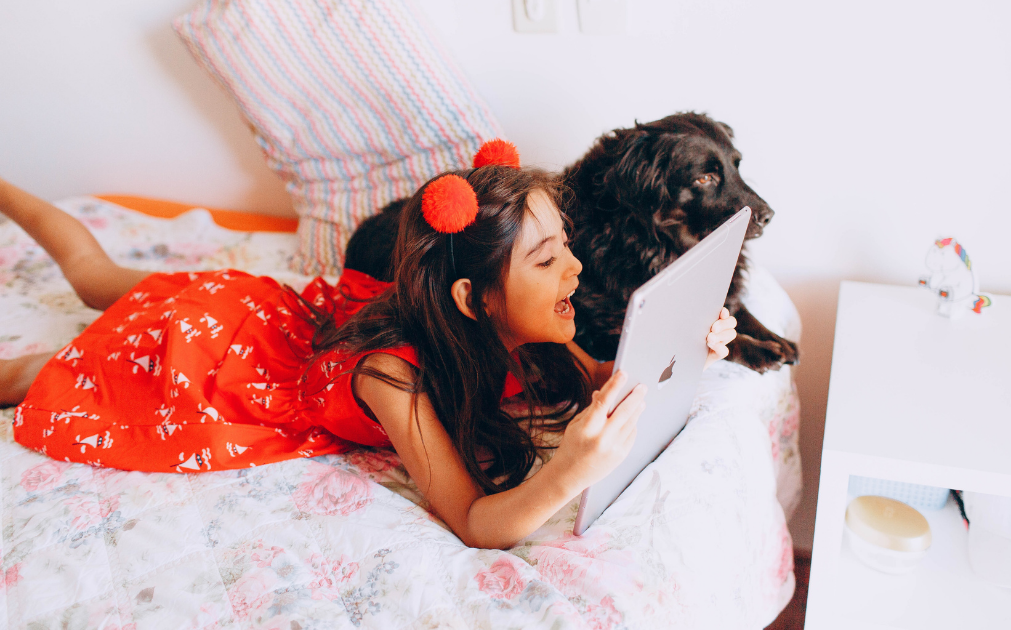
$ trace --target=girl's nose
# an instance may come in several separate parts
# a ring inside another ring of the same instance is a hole
[[[566,250],[571,258],[572,275],[577,275],[581,272],[583,267],[581,262],[575,256],[570,250],[566,249]]]

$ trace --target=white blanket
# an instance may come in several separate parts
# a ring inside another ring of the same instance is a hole
[[[576,503],[568,505],[539,530],[509,552],[469,549],[418,503],[422,500],[393,452],[362,449],[345,455],[295,460],[248,470],[187,475],[132,473],[53,461],[11,441],[12,409],[4,410],[0,430],[0,483],[3,519],[0,618],[10,628],[265,628],[289,630],[317,628],[587,628],[761,628],[773,620],[793,594],[792,545],[785,521],[800,497],[800,473],[797,440],[798,403],[789,368],[763,375],[721,361],[706,372],[688,427],[581,538],[571,536]],[[126,265],[161,270],[235,268],[273,276],[299,288],[307,279],[281,272],[295,247],[294,235],[232,232],[215,226],[206,212],[194,211],[170,221],[143,216],[92,198],[77,198],[59,205],[84,221],[114,258]],[[81,304],[50,259],[10,222],[0,222],[0,358],[59,349],[98,315]],[[787,296],[767,273],[755,269],[750,281],[747,306],[772,329],[796,340],[800,321]]]

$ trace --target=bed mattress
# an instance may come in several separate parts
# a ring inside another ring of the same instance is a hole
[[[295,460],[246,470],[183,475],[127,472],[51,460],[11,441],[12,409],[0,410],[0,513],[2,517],[0,622],[10,628],[265,628],[291,630],[318,628],[542,628],[547,629],[762,628],[774,619],[793,594],[792,546],[786,522],[799,500],[798,401],[789,367],[763,375],[720,361],[705,373],[688,426],[582,537],[571,536],[578,500],[561,510],[540,529],[508,551],[468,549],[431,513],[392,451],[362,449],[344,455]],[[206,210],[141,214],[104,199],[83,196],[57,204],[86,223],[113,258],[126,266],[168,271],[234,268],[270,276],[300,289],[309,279],[285,271],[297,245],[293,233],[223,229]],[[60,349],[99,314],[83,306],[47,255],[11,222],[0,219],[0,358]],[[797,340],[801,324],[792,303],[768,273],[756,268],[751,274],[746,301],[750,310],[774,331]]]

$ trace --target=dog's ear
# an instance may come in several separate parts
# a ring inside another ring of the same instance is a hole
[[[674,149],[680,137],[670,134],[659,134],[630,130],[619,138],[619,146],[611,148],[620,156],[600,177],[600,192],[614,200],[619,208],[632,208],[643,211],[644,219],[658,209],[671,206],[675,203],[678,192],[674,176],[678,165],[674,164],[676,153]]]
[[[733,137],[734,139],[734,134],[733,130],[730,126],[725,123],[717,121],[717,125],[723,129],[732,141]]]

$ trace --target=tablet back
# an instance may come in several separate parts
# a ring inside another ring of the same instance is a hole
[[[750,208],[745,207],[708,236],[634,292],[629,300],[615,362],[615,370],[622,370],[629,376],[617,400],[623,399],[638,382],[647,384],[646,407],[638,421],[635,443],[628,456],[605,478],[583,491],[573,533],[580,535],[668,445],[686,424],[708,353],[705,338],[723,306],[751,216]]]

